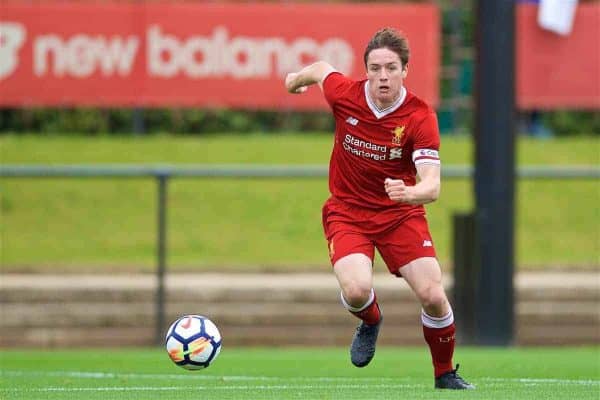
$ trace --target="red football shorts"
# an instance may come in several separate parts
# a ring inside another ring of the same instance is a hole
[[[390,272],[397,276],[401,276],[400,268],[419,257],[437,257],[426,219],[424,214],[410,215],[403,219],[395,216],[391,219],[388,213],[362,209],[351,206],[328,202],[323,208],[323,226],[329,249],[329,254],[332,265],[345,256],[356,253],[364,254],[373,261],[375,248],[377,249]]]

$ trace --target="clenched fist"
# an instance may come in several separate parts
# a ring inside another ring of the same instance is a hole
[[[391,200],[398,202],[407,203],[411,203],[414,201],[414,197],[412,187],[405,185],[403,179],[396,179],[386,178],[384,183],[386,192]]]

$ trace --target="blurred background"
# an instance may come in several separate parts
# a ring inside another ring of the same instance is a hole
[[[328,345],[345,345],[355,321],[341,309],[322,231],[319,211],[327,196],[326,168],[332,144],[333,121],[317,87],[302,96],[287,95],[282,82],[286,73],[323,58],[353,78],[364,78],[363,50],[375,30],[390,25],[406,33],[412,49],[407,87],[436,107],[442,136],[441,156],[446,173],[440,200],[426,208],[449,291],[453,289],[457,243],[469,239],[457,236],[454,216],[472,212],[474,204],[472,169],[475,165],[476,23],[476,1],[463,0],[388,2],[175,2],[13,1],[0,3],[0,244],[2,325],[0,346],[136,346],[156,343],[172,318],[185,313],[207,314],[219,325],[228,344],[304,344],[318,333]],[[599,293],[600,231],[598,165],[600,158],[600,2],[580,0],[570,14],[562,9],[544,20],[537,1],[516,1],[514,20],[514,132],[516,170],[529,171],[516,177],[514,225],[515,323],[511,343],[524,345],[597,344],[600,337]],[[385,274],[385,266],[376,258],[378,294],[389,310],[386,324],[398,329],[382,336],[383,344],[422,344],[420,328],[413,320],[418,308],[405,283]],[[291,334],[299,323],[307,330]]]

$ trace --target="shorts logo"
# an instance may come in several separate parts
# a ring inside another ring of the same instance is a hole
[[[429,240],[425,240],[424,239],[422,247],[423,246],[424,247],[431,247],[433,246],[431,241]]]

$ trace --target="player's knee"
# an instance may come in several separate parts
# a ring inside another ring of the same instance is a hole
[[[355,307],[361,306],[370,299],[371,291],[371,285],[365,283],[357,282],[353,282],[348,284],[342,289],[344,297],[347,303]]]
[[[447,298],[444,291],[442,287],[437,285],[431,285],[433,286],[428,286],[420,290],[417,295],[422,305],[425,310],[440,310],[444,308],[447,302]]]

